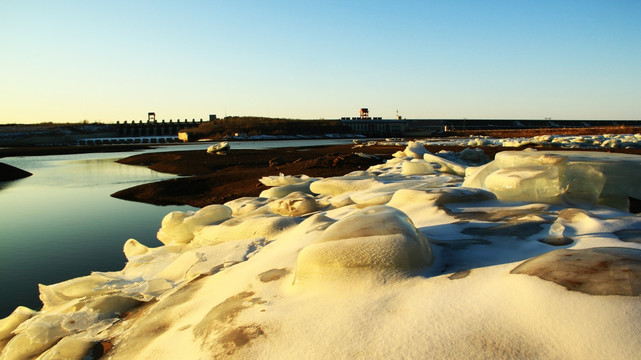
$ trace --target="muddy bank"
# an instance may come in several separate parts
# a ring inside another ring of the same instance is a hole
[[[382,162],[403,147],[374,146],[352,150],[352,145],[271,149],[267,150],[233,150],[227,155],[212,155],[203,150],[144,154],[132,156],[118,161],[124,164],[146,166],[157,171],[187,176],[180,178],[142,185],[116,192],[112,196],[122,199],[160,205],[180,205],[184,204],[200,207],[216,203],[222,203],[242,196],[257,196],[267,188],[258,181],[262,177],[282,173],[286,175],[298,175],[303,174],[316,177],[326,177],[342,175],[355,170],[366,169],[370,166]],[[357,155],[356,152],[377,156],[370,158]]]

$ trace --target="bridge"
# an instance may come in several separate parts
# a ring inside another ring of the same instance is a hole
[[[90,138],[81,139],[77,140],[77,145],[92,145],[115,144],[158,144],[178,142],[179,140],[178,136],[144,136],[140,137],[112,137]]]

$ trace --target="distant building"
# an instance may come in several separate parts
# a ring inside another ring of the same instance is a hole
[[[352,132],[359,133],[369,137],[403,137],[408,126],[408,122],[404,120],[389,120],[378,118],[357,119],[343,118],[342,117],[341,122],[352,130]]]

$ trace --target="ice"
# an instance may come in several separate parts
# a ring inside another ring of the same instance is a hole
[[[440,171],[460,176],[465,176],[465,166],[456,163],[426,152],[423,156],[423,158],[425,161],[438,164],[441,167]]]
[[[276,186],[293,185],[309,183],[319,179],[303,175],[299,176],[285,175],[281,173],[277,176],[268,176],[262,177],[259,181],[264,185],[272,187]]]
[[[524,166],[501,169],[489,174],[485,179],[485,187],[490,191],[497,195],[500,200],[511,201],[529,201],[536,202],[557,203],[561,201],[561,195],[564,191],[562,185],[558,168],[549,164],[548,166],[532,166],[528,167]]]
[[[5,318],[0,320],[0,342],[13,336],[12,332],[23,322],[34,316],[37,312],[33,310],[23,306],[19,306],[8,316]]]
[[[220,142],[220,143],[213,145],[209,146],[207,149],[207,153],[210,154],[214,154],[223,155],[227,153],[230,149],[230,147],[229,143],[225,142]]]
[[[99,285],[110,280],[109,278],[97,273],[95,273],[90,275],[68,280],[63,282],[52,285],[39,285],[40,297],[43,304],[43,311],[50,307],[55,307],[66,303],[71,300],[89,296],[100,295],[106,291],[100,292],[96,290]]]
[[[311,184],[310,188],[313,193],[323,195],[337,196],[346,192],[364,190],[379,185],[379,183],[372,176],[343,176],[341,177],[337,177],[322,179]]]
[[[520,151],[508,151],[497,154],[494,161],[479,168],[472,169],[468,168],[463,186],[484,188],[494,192],[500,200],[558,203],[564,201],[571,203],[603,204],[624,210],[628,210],[628,197],[641,198],[641,184],[633,179],[641,175],[641,156],[622,154],[580,151]]]
[[[400,151],[392,155],[397,158],[408,157],[419,159],[423,158],[423,156],[427,151],[421,142],[415,141],[409,141],[407,146],[404,151]]]
[[[7,359],[26,359],[34,357],[44,352],[65,337],[83,332],[87,336],[91,336],[111,326],[115,321],[114,319],[102,320],[96,314],[82,311],[72,313],[62,314],[53,313],[40,315],[24,322],[15,330],[16,334],[7,344],[0,355],[3,360]]]
[[[35,360],[48,360],[71,359],[84,359],[86,355],[95,344],[95,341],[86,338],[86,336],[78,335],[72,335],[63,338],[54,346],[40,356]]]
[[[282,198],[293,192],[297,192],[310,193],[310,184],[318,180],[318,178],[314,178],[303,175],[298,177],[294,176],[286,176],[281,173],[279,176],[262,177],[259,181],[265,185],[272,187],[260,193],[260,197],[271,198],[269,199]]]
[[[301,192],[293,192],[280,199],[275,200],[270,203],[270,210],[275,213],[286,216],[299,216],[313,212],[319,209],[315,198],[308,194]]]
[[[404,161],[402,164],[402,168],[401,173],[404,175],[426,175],[433,174],[434,170],[432,166],[427,161],[418,159],[414,159],[410,161]]]
[[[223,205],[210,205],[195,212],[186,212],[174,211],[165,216],[162,221],[162,226],[157,235],[158,240],[166,244],[185,244],[190,242],[194,238],[194,233],[201,229],[205,226],[221,222],[230,218],[232,214],[232,210],[228,207]]]
[[[296,282],[322,281],[327,279],[336,280],[345,280],[348,275],[362,275],[362,271],[406,271],[414,268],[428,266],[431,261],[431,251],[427,240],[414,226],[409,218],[399,210],[383,206],[375,206],[362,210],[331,225],[312,243],[306,246],[301,252],[297,260],[295,276]]]
[[[224,205],[228,207],[232,210],[232,216],[236,217],[246,215],[251,213],[257,211],[265,206],[270,201],[268,198],[260,197],[243,197],[227,202]]]
[[[123,251],[125,255],[128,260],[132,260],[134,257],[146,254],[151,250],[146,246],[134,239],[128,239],[125,243],[123,247]]]
[[[218,225],[212,225],[204,227],[199,231],[195,235],[191,245],[197,247],[212,245],[228,241],[250,239],[260,237],[271,239],[289,228],[296,226],[301,221],[296,218],[288,216],[283,216],[271,214],[264,214],[242,219],[233,218]]]

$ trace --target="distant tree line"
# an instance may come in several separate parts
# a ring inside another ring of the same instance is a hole
[[[337,134],[351,133],[351,129],[337,120],[301,120],[277,118],[238,116],[233,116],[202,123],[198,127],[187,130],[191,139],[207,138],[213,138],[218,139],[228,136],[233,136],[236,134],[245,134],[249,136],[258,135],[319,135],[332,133]]]

